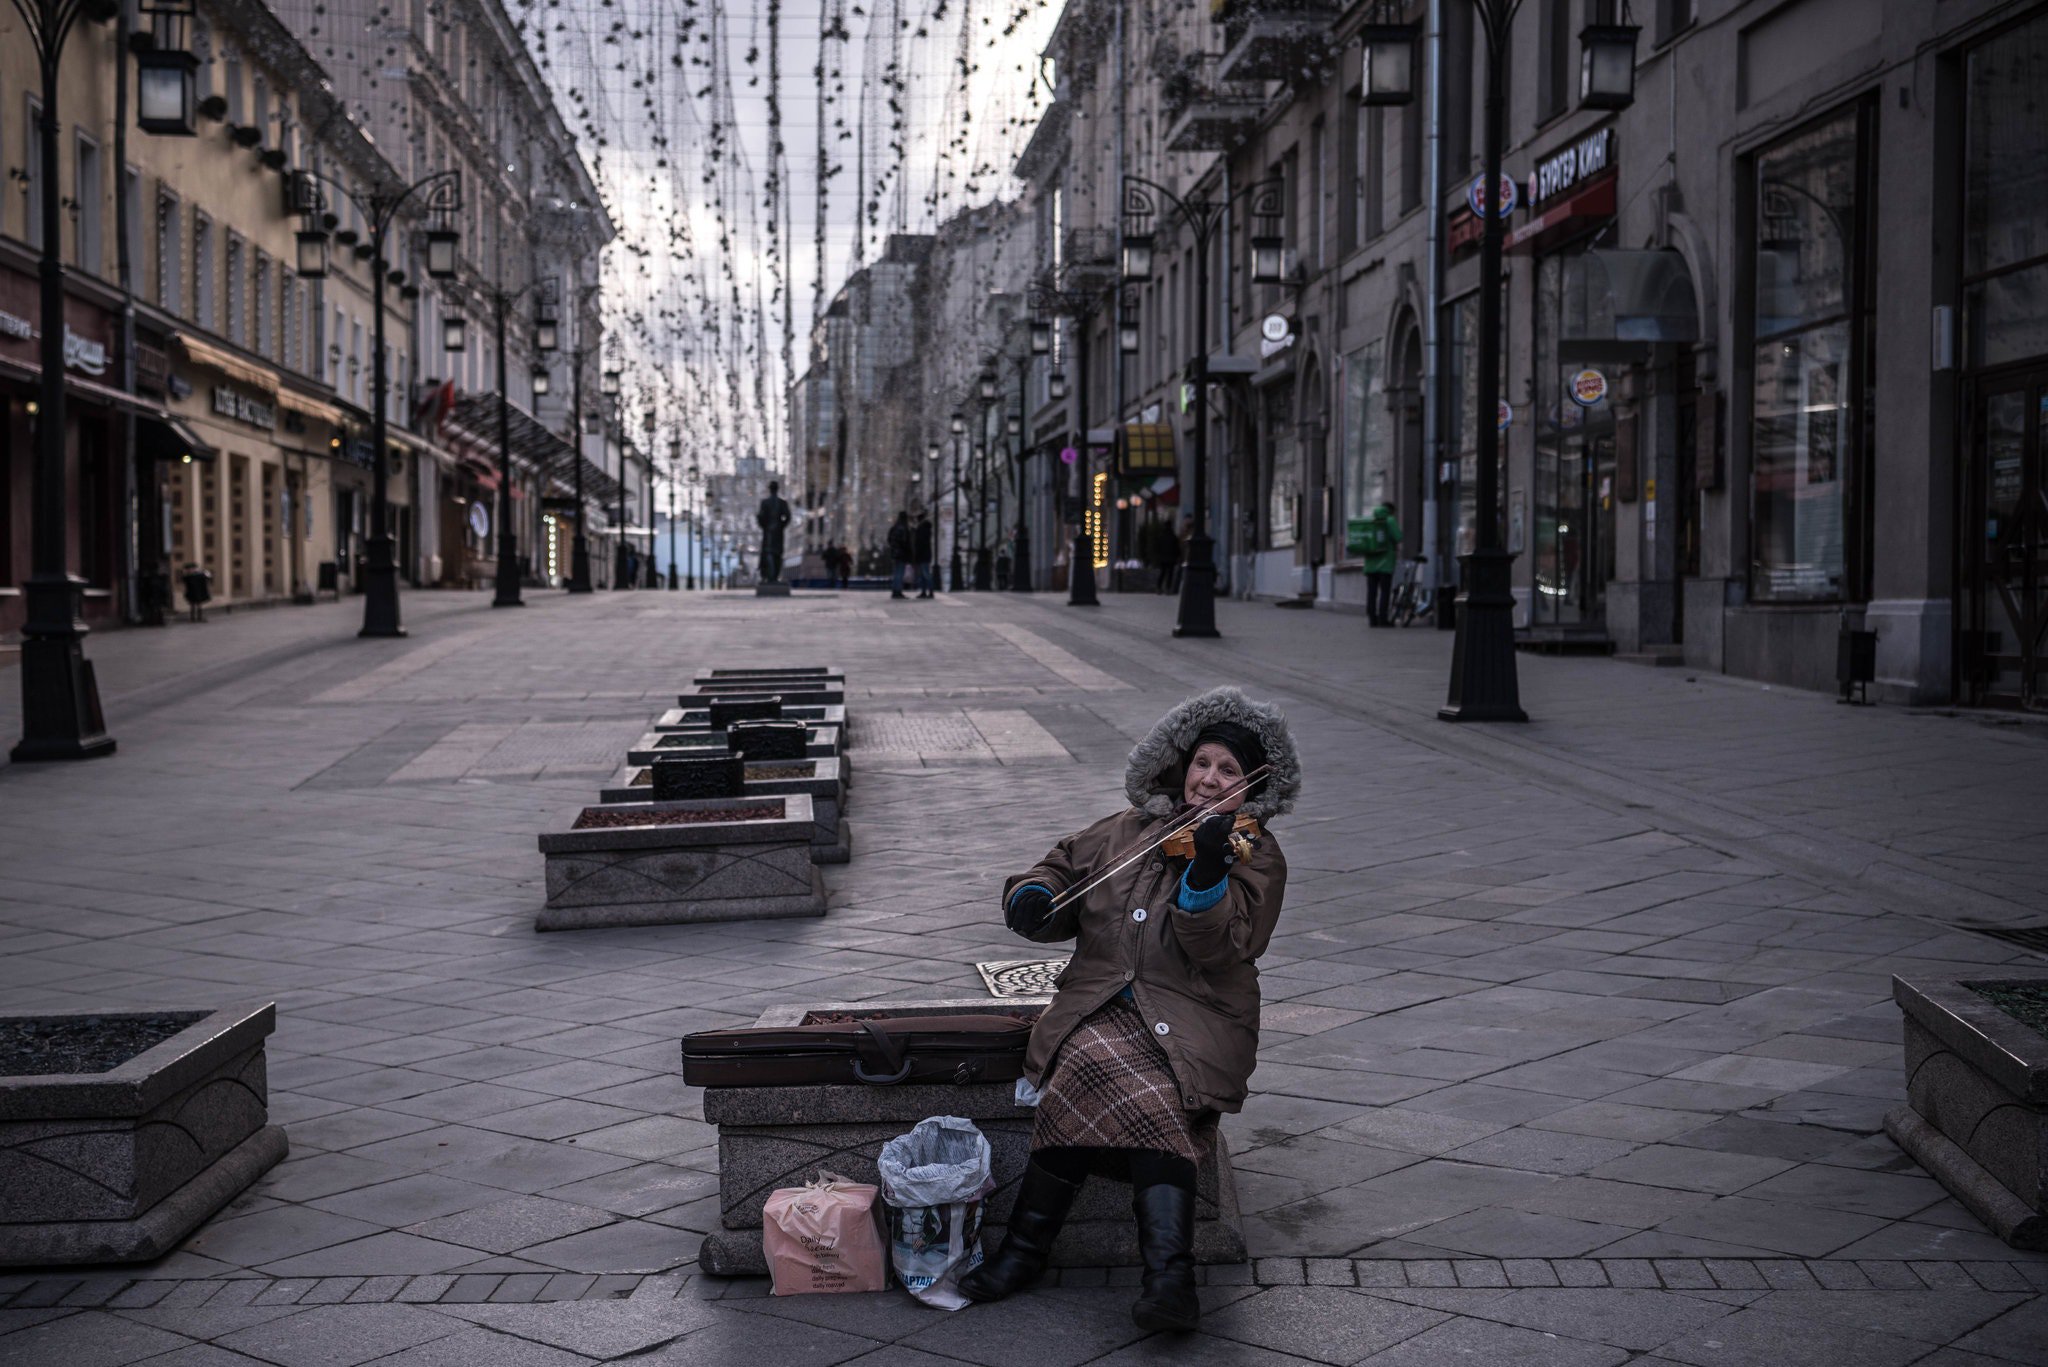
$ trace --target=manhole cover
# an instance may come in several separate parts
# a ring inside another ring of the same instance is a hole
[[[2048,926],[2030,926],[2003,928],[1971,927],[1973,933],[2014,945],[2035,954],[2048,957]]]
[[[990,994],[998,998],[1014,998],[1051,996],[1054,991],[1054,980],[1065,968],[1070,960],[1060,959],[980,962],[976,965]]]

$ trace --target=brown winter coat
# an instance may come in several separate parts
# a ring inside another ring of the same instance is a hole
[[[1167,1057],[1187,1109],[1241,1110],[1256,1059],[1261,1002],[1255,961],[1266,950],[1281,911],[1287,865],[1270,831],[1257,844],[1251,857],[1230,866],[1225,898],[1203,912],[1182,911],[1176,897],[1188,861],[1154,852],[1136,860],[1058,912],[1039,941],[1078,939],[1071,962],[1058,979],[1056,996],[1033,1030],[1024,1071],[1033,1085],[1043,1087],[1048,1067],[1067,1038],[1087,1017],[1129,985]],[[1039,864],[1007,881],[1004,902],[1023,884],[1039,883],[1058,895],[1087,881],[1178,824],[1175,818],[1131,808],[1061,840]]]

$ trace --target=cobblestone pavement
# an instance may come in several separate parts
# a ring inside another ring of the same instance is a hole
[[[0,992],[10,1009],[277,999],[271,1102],[293,1154],[168,1258],[147,1267],[0,1274],[0,1365],[720,1363],[1416,1362],[1983,1363],[2048,1359],[2048,1260],[2006,1249],[1897,1151],[1878,1126],[1902,1093],[1890,973],[1957,976],[2047,963],[1969,928],[2048,920],[2048,730],[2013,718],[1837,707],[1828,698],[1601,660],[1522,658],[1528,727],[1459,729],[1436,722],[1450,642],[1433,630],[1369,631],[1356,619],[1224,603],[1221,642],[1173,642],[1166,599],[1109,597],[1091,613],[1045,598],[752,597],[634,592],[491,613],[480,595],[409,595],[407,641],[357,641],[353,602],[92,639],[120,756],[103,764],[0,772]],[[1122,1272],[1070,1268],[1046,1291],[944,1317],[897,1296],[782,1298],[694,1273],[698,1238],[716,1220],[714,1136],[676,1072],[677,1036],[789,1001],[980,995],[975,961],[1021,957],[993,906],[999,878],[1120,796],[1122,753],[1170,701],[1221,681],[1284,701],[1308,760],[1303,807],[1277,826],[1292,868],[1286,916],[1264,967],[1264,1039],[1251,1102],[1228,1123],[1254,1264],[1210,1270],[1199,1337],[1139,1341]],[[854,863],[827,871],[832,911],[824,920],[537,935],[539,830],[562,827],[694,669],[797,660],[844,665],[852,718]],[[13,674],[0,670],[0,730],[15,732]]]

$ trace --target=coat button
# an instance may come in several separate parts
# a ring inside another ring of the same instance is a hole
[[[1163,869],[1163,863],[1155,859],[1150,865],[1151,871],[1157,872]]]
[[[1147,918],[1148,913],[1146,909],[1141,907],[1135,909],[1131,912],[1131,916],[1134,922],[1143,923]]]
[[[1124,974],[1124,978],[1126,982],[1134,981],[1135,975],[1134,971],[1130,970],[1126,970]]]
[[[1156,1033],[1161,1036],[1166,1036],[1170,1034],[1170,1025],[1166,1022],[1163,1021],[1156,1023],[1154,1028]]]

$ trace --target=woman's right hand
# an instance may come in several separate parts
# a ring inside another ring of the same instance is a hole
[[[1027,939],[1037,939],[1051,923],[1055,913],[1053,895],[1049,890],[1039,884],[1028,884],[1016,890],[1005,906],[1005,918],[1008,929]]]

